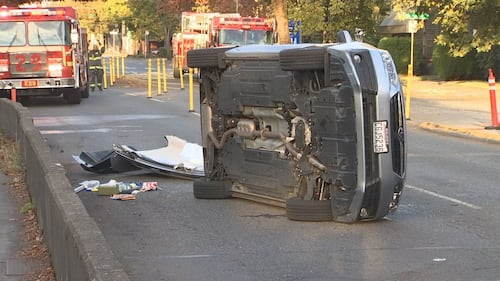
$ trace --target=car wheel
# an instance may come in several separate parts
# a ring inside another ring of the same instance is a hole
[[[195,198],[202,199],[224,199],[231,198],[230,181],[208,181],[205,179],[198,179],[193,182],[193,193]]]
[[[282,70],[289,71],[314,70],[322,69],[324,68],[327,51],[326,47],[306,47],[308,48],[296,49],[292,49],[284,50],[279,53],[280,67]]]
[[[228,50],[229,50],[235,47],[222,47],[220,48],[214,48],[198,49],[190,50],[187,55],[187,61],[188,67],[192,68],[213,67],[219,67],[219,60],[220,56]]]
[[[286,201],[286,211],[288,219],[292,220],[301,221],[332,221],[332,209],[330,200],[306,200],[294,197],[290,198]]]

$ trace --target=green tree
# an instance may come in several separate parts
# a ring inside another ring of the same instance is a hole
[[[462,57],[472,51],[483,52],[488,52],[495,46],[500,45],[500,32],[497,30],[500,25],[500,5],[498,0],[392,0],[394,9],[402,14],[409,12],[421,12],[432,13],[436,15],[434,23],[441,25],[441,31],[436,40],[439,45],[447,47],[452,55]]]
[[[334,41],[339,30],[347,30],[353,33],[358,27],[365,32],[367,41],[375,44],[378,38],[376,27],[380,24],[390,7],[385,0],[355,0],[351,1],[333,0],[323,0],[319,1],[309,0],[289,0],[290,4],[289,14],[291,19],[297,20],[301,20],[303,34],[313,34],[322,32],[322,42]]]

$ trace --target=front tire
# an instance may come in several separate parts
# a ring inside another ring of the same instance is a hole
[[[291,49],[283,50],[279,53],[280,69],[287,71],[296,71],[317,70],[324,69],[327,52],[326,47],[318,47],[315,46],[298,49]]]
[[[71,90],[67,90],[67,91],[63,93],[63,97],[66,101],[67,103],[72,104],[80,104],[81,102],[81,94],[79,90],[80,89],[73,89]]]
[[[288,219],[292,220],[301,221],[331,221],[333,218],[332,213],[331,200],[306,200],[294,197],[290,198],[286,201],[286,211]]]
[[[231,182],[229,181],[208,181],[204,179],[198,179],[193,182],[193,193],[195,198],[200,199],[224,199],[231,198],[231,190],[230,192]]]

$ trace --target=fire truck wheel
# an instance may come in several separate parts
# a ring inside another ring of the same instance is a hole
[[[281,69],[287,71],[315,70],[323,69],[324,68],[327,51],[326,47],[315,47],[310,47],[298,49],[290,49],[281,51],[279,55],[280,65]]]
[[[222,47],[220,48],[216,48],[196,49],[189,51],[187,55],[187,61],[188,67],[192,68],[213,67],[219,67],[219,62],[220,56],[228,50],[229,50],[235,47]]]
[[[173,71],[173,76],[175,79],[179,79],[180,77],[179,68],[174,68]]]
[[[331,200],[306,200],[294,197],[290,198],[286,201],[286,208],[287,218],[291,220],[302,221],[332,221],[332,213]]]
[[[63,95],[63,96],[67,103],[72,104],[80,104],[81,102],[81,95],[79,90],[70,90],[72,91],[65,92]]]
[[[193,182],[193,194],[195,198],[202,199],[224,199],[231,198],[230,185],[231,185],[230,181],[208,181],[205,179],[198,179]]]
[[[84,98],[89,98],[90,93],[89,92],[89,85],[87,84],[83,89],[81,92],[81,97]]]

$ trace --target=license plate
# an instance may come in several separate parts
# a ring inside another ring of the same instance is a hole
[[[22,86],[25,87],[37,87],[38,85],[38,81],[36,80],[26,80],[22,81]]]
[[[373,123],[373,138],[374,152],[377,153],[387,153],[388,151],[388,126],[387,128],[388,122],[386,121],[377,121]]]

